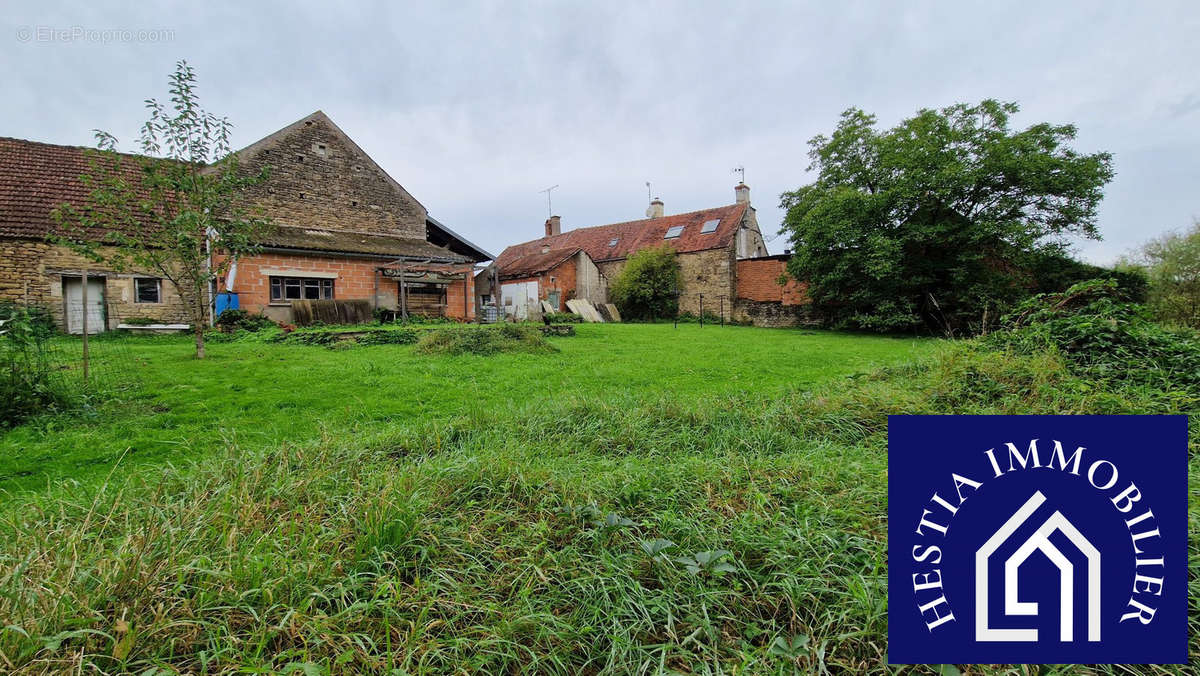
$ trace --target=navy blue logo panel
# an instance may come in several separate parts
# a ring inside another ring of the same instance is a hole
[[[889,416],[889,662],[894,664],[935,663],[1135,663],[1182,664],[1187,657],[1187,417],[1183,416]]]

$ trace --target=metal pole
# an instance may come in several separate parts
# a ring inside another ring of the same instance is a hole
[[[85,385],[89,380],[89,347],[88,304],[88,289],[89,271],[86,264],[81,273],[82,281],[81,295],[82,307],[82,360],[83,378]]]

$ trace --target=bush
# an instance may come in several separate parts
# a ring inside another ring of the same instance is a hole
[[[625,320],[652,320],[672,317],[677,313],[678,297],[682,284],[679,264],[674,249],[667,244],[659,246],[639,250],[628,257],[626,264],[614,281],[610,289],[611,298]]]
[[[510,352],[543,353],[556,352],[557,348],[550,344],[536,326],[513,324],[500,324],[494,326],[475,328],[452,328],[436,329],[426,332],[417,343],[417,351],[423,354],[438,354],[461,355],[465,354],[486,355]]]
[[[552,324],[557,323],[582,323],[583,319],[579,314],[570,312],[550,312],[543,315],[545,320]]]
[[[1026,354],[1048,351],[1060,354],[1082,375],[1105,380],[1118,380],[1166,389],[1183,388],[1200,393],[1200,335],[1188,329],[1171,330],[1155,323],[1145,306],[1129,302],[1128,292],[1122,290],[1116,280],[1091,280],[1075,285],[1061,293],[1040,295],[1024,303],[1012,314],[1004,318],[1006,329],[988,337],[988,344]]]
[[[19,317],[21,322],[30,327],[36,336],[40,338],[47,338],[57,333],[57,325],[48,309],[38,306],[26,306],[7,301],[0,301],[0,321],[6,321],[15,317]]]
[[[218,316],[215,321],[216,326],[223,332],[234,332],[240,330],[255,332],[262,329],[276,326],[275,322],[261,314],[253,315],[244,310],[236,309],[227,309]]]
[[[0,428],[10,427],[33,415],[65,407],[69,402],[69,393],[53,375],[53,365],[49,357],[46,343],[49,333],[42,313],[18,307],[9,307],[6,318],[0,319]]]

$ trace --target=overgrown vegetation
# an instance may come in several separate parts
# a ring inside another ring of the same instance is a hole
[[[544,314],[543,317],[548,323],[582,323],[583,319],[579,314],[568,312],[550,312]]]
[[[438,354],[461,355],[467,354],[482,355],[490,355],[519,352],[528,353],[547,353],[556,352],[557,348],[549,342],[537,327],[528,325],[502,323],[492,326],[473,328],[442,328],[425,332],[417,342],[416,350],[420,353],[430,355]]]
[[[1149,307],[1157,319],[1166,323],[1200,329],[1200,220],[1196,220],[1189,229],[1181,232],[1173,232],[1147,242],[1129,259],[1123,263],[1137,271],[1144,271],[1150,280]]]
[[[679,264],[673,248],[668,243],[655,247],[649,247],[636,251],[627,258],[626,263],[609,288],[610,297],[619,310],[624,320],[652,320],[674,317],[678,308],[678,297],[683,288]]]
[[[592,672],[886,673],[886,433],[888,413],[1129,413],[1197,411],[1196,401],[1161,395],[1158,389],[1076,370],[1070,350],[1001,349],[981,341],[945,343],[932,356],[773,398],[749,391],[696,398],[668,392],[648,397],[616,392],[539,401],[505,413],[499,426],[493,406],[466,407],[451,421],[418,421],[365,428],[358,433],[252,450],[235,443],[188,472],[169,467],[139,472],[114,471],[99,487],[67,483],[49,494],[17,496],[0,519],[0,613],[10,625],[0,633],[0,654],[17,671],[182,669],[187,671],[426,672],[444,671],[569,673]],[[1198,505],[1191,512],[1191,631],[1200,617]],[[659,331],[670,326],[587,327],[591,331]],[[729,335],[773,335],[759,330],[728,328]],[[1197,445],[1192,441],[1192,487],[1197,486]],[[1008,673],[1004,667],[978,667],[980,673]]]
[[[43,310],[26,308],[14,305],[0,306],[0,429],[11,427],[31,416],[66,408],[73,397],[60,378],[55,377],[54,370],[58,366],[50,357],[47,342],[53,330],[53,323]]]
[[[276,326],[276,323],[262,314],[252,314],[240,309],[227,309],[219,314],[214,323],[219,330],[228,333],[239,331],[255,332]]]
[[[938,335],[968,335],[986,331],[1017,302],[1039,290],[1059,291],[1066,287],[1048,288],[1032,274],[1039,269],[1054,271],[1054,259],[1064,260],[1064,236],[1098,237],[1095,221],[1103,187],[1113,175],[1109,153],[1082,154],[1069,146],[1077,131],[1072,125],[1036,124],[1019,131],[1010,128],[1010,118],[1018,112],[1016,104],[986,100],[976,105],[957,104],[940,110],[925,109],[891,129],[878,131],[875,117],[857,109],[846,110],[831,136],[819,135],[810,141],[811,170],[819,172],[815,182],[783,195],[784,223],[796,252],[787,265],[793,278],[808,281],[808,292],[819,314],[834,327],[883,331],[930,331]]]

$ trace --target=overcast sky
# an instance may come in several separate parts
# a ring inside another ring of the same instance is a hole
[[[491,252],[540,235],[547,208],[543,189],[554,184],[553,203],[565,229],[644,217],[647,180],[670,214],[732,203],[735,166],[744,166],[763,232],[769,239],[780,223],[779,194],[810,181],[806,143],[814,134],[831,132],[842,109],[857,105],[890,126],[921,108],[996,98],[1020,103],[1019,127],[1043,121],[1078,125],[1077,149],[1114,152],[1116,172],[1100,211],[1101,242],[1080,243],[1080,256],[1104,264],[1150,236],[1188,225],[1200,212],[1200,2],[847,2],[779,3],[730,2],[364,3],[345,10],[330,2],[224,3],[61,3],[7,2],[0,48],[5,83],[0,103],[0,136],[90,146],[94,127],[111,131],[132,151],[146,97],[165,98],[166,79],[177,59],[187,59],[198,71],[202,104],[236,124],[235,146],[241,147],[321,108],[437,218]],[[148,32],[128,35],[95,33],[107,29]],[[788,246],[782,236],[769,244],[774,253]]]

